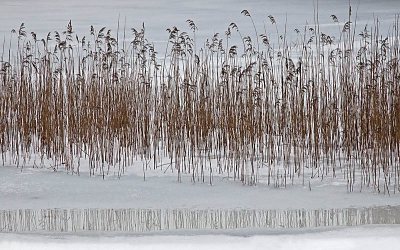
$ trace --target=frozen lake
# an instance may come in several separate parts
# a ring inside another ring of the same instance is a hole
[[[377,249],[395,249],[400,243],[400,239],[398,236],[399,226],[367,226],[369,227],[305,231],[301,229],[293,230],[279,230],[255,232],[247,231],[238,235],[233,230],[231,235],[164,235],[160,236],[148,235],[143,235],[139,237],[131,237],[127,234],[123,235],[119,234],[112,236],[104,234],[102,238],[92,234],[82,236],[59,234],[9,234],[6,240],[1,238],[3,235],[0,234],[0,249],[9,249],[51,250],[56,249],[65,250],[69,249],[82,250],[103,250],[113,249],[117,250],[134,249],[154,250],[158,249],[162,250],[166,249],[183,250],[192,249],[205,250],[214,250],[257,249],[257,250],[270,249],[288,250],[297,249],[324,249],[328,250],[347,249],[351,250],[360,249],[370,250]]]
[[[72,0],[68,1],[52,0],[35,1],[3,0],[1,4],[0,15],[0,38],[9,39],[11,29],[17,30],[23,21],[29,34],[32,31],[37,33],[39,38],[44,38],[48,32],[63,31],[70,20],[78,37],[88,36],[91,24],[98,30],[103,27],[110,28],[116,34],[119,19],[121,33],[125,24],[128,35],[131,28],[139,29],[144,21],[146,28],[146,36],[150,42],[155,43],[156,50],[160,52],[164,50],[168,34],[165,29],[175,26],[184,31],[190,32],[186,19],[192,19],[199,29],[196,35],[198,43],[203,43],[217,32],[223,35],[231,22],[236,22],[244,37],[248,35],[254,37],[254,32],[251,21],[240,13],[243,9],[247,9],[254,20],[259,33],[275,34],[276,30],[267,17],[271,14],[275,19],[280,33],[284,33],[284,27],[286,23],[288,36],[294,35],[294,28],[303,29],[306,24],[314,25],[314,13],[318,4],[319,22],[323,32],[329,34],[338,32],[338,26],[332,22],[331,14],[336,15],[342,24],[348,20],[349,0],[325,1],[306,0],[302,1],[292,0],[272,0],[230,1],[226,0],[180,1],[176,0],[137,1],[122,0],[110,1],[103,0],[89,1]],[[400,2],[396,0],[384,0],[380,1],[368,0],[351,1],[353,18],[357,15],[359,30],[363,29],[365,24],[373,25],[375,18],[379,17],[384,33],[394,20],[396,13],[400,8]]]
[[[102,250],[113,249],[117,250],[134,249],[163,249],[185,250],[190,249],[206,250],[263,249],[277,249],[282,250],[305,249],[311,250],[316,249],[325,249],[329,250],[346,249],[394,249],[400,244],[400,240],[398,234],[400,227],[396,226],[381,227],[377,226],[372,227],[337,229],[309,231],[299,230],[278,230],[258,232],[256,235],[251,231],[240,231],[235,233],[243,236],[213,235],[164,235],[160,236],[146,235],[138,237],[132,237],[128,234],[119,234],[112,236],[104,234],[102,238],[92,234],[80,236],[61,234],[33,234],[29,235],[13,234],[0,234],[0,249],[21,249],[42,250],[63,249],[90,250]]]
[[[290,186],[286,189],[275,188],[262,183],[253,187],[242,185],[238,182],[230,182],[222,175],[215,175],[213,186],[203,183],[191,184],[190,175],[184,175],[182,183],[177,183],[175,174],[166,174],[164,170],[147,173],[147,178],[144,182],[141,163],[120,178],[112,173],[104,180],[99,176],[89,177],[87,172],[82,171],[82,176],[71,176],[62,171],[54,172],[50,169],[40,169],[8,167],[0,167],[0,212],[3,229],[11,225],[4,220],[17,221],[26,215],[38,226],[46,209],[54,210],[59,221],[62,216],[61,211],[71,217],[71,213],[75,214],[81,226],[90,224],[82,211],[109,214],[108,209],[132,209],[133,213],[139,209],[152,209],[163,214],[163,219],[174,218],[173,209],[199,217],[202,210],[211,217],[213,209],[219,209],[224,216],[231,216],[226,211],[254,211],[288,211],[323,211],[331,219],[341,215],[341,211],[356,211],[355,221],[361,220],[357,208],[372,209],[376,207],[395,206],[397,216],[400,203],[398,194],[390,196],[375,193],[367,188],[361,192],[347,193],[345,180],[310,180],[309,185]],[[145,22],[146,37],[160,53],[164,52],[168,36],[166,29],[175,26],[190,33],[190,29],[186,20],[192,19],[198,28],[196,42],[201,44],[218,32],[222,38],[230,23],[235,22],[244,36],[256,36],[250,19],[241,14],[241,10],[248,9],[258,30],[274,37],[277,28],[282,34],[286,28],[289,40],[295,29],[303,30],[306,24],[313,26],[318,12],[318,21],[322,32],[336,36],[340,34],[341,27],[348,20],[349,0],[325,1],[270,0],[230,1],[223,0],[185,1],[141,1],[119,0],[112,1],[52,0],[33,1],[25,0],[0,0],[0,38],[6,48],[0,48],[0,53],[8,50],[7,46],[13,29],[17,30],[23,22],[29,37],[31,32],[37,33],[38,39],[44,38],[48,32],[63,32],[71,19],[74,31],[79,37],[90,36],[90,25],[98,30],[105,26],[122,38],[125,29],[128,42],[132,36],[131,28],[140,29]],[[307,249],[353,249],[357,246],[366,249],[375,249],[382,244],[392,248],[399,245],[398,231],[400,226],[379,225],[352,228],[336,227],[329,231],[308,229],[287,230],[283,228],[263,230],[224,231],[214,238],[208,226],[201,227],[202,231],[180,231],[175,235],[126,235],[100,234],[81,235],[43,232],[23,233],[5,233],[0,229],[0,249],[67,249],[73,247],[77,249],[128,249],[136,246],[145,249],[156,249],[165,247],[173,249],[264,249],[266,244],[276,249],[291,249],[295,247]],[[365,25],[373,27],[378,17],[383,37],[400,13],[400,0],[360,0],[351,2],[352,16],[351,20],[357,24],[356,32],[361,31]],[[340,26],[332,21],[331,14],[338,17]],[[269,15],[275,18],[278,27],[270,23]],[[346,223],[342,221],[332,226],[341,226]],[[376,224],[380,223],[357,223],[353,225]],[[97,236],[102,236],[100,243]]]

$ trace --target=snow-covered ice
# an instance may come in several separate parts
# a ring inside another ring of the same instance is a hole
[[[247,186],[238,181],[229,180],[223,175],[214,176],[212,186],[208,182],[202,183],[191,183],[191,174],[184,175],[181,184],[177,180],[176,173],[166,172],[162,170],[150,170],[146,172],[146,181],[143,180],[143,174],[140,167],[136,167],[137,173],[125,173],[120,179],[115,175],[110,174],[105,181],[101,176],[89,177],[88,173],[83,172],[80,176],[67,174],[61,170],[56,172],[46,169],[39,169],[26,167],[21,170],[14,167],[0,167],[0,185],[2,192],[0,199],[0,209],[34,209],[57,208],[127,208],[198,209],[229,209],[233,208],[250,209],[306,209],[364,207],[391,205],[400,205],[400,201],[398,195],[391,196],[375,193],[372,188],[365,188],[360,192],[347,192],[346,181],[338,177],[337,179],[313,180],[310,192],[308,185],[289,185],[285,188],[274,188],[274,186],[261,183],[255,186]]]
[[[101,235],[102,237],[90,235],[80,236],[70,235],[11,234],[5,235],[0,233],[0,249],[13,249],[50,250],[54,249],[95,250],[112,249],[116,250],[135,249],[164,249],[184,250],[191,249],[227,250],[242,249],[268,249],[281,250],[304,249],[316,249],[333,250],[342,249],[351,250],[362,249],[366,250],[381,249],[397,249],[400,244],[400,237],[398,237],[400,226],[369,226],[364,227],[333,229],[313,231],[297,230],[276,230],[270,231],[266,230],[254,232],[250,231],[230,232],[226,234],[202,235],[195,235],[189,232],[184,232],[180,235],[143,235],[139,236],[125,235]]]
[[[148,170],[144,182],[141,165],[136,168],[128,168],[128,172],[119,178],[111,171],[104,181],[101,176],[90,177],[84,170],[80,176],[67,174],[61,170],[55,172],[48,168],[37,169],[28,164],[22,169],[11,166],[0,167],[0,210],[37,209],[60,208],[64,209],[107,208],[180,209],[318,209],[384,206],[399,206],[400,202],[398,195],[390,196],[376,193],[370,188],[347,193],[346,182],[340,179],[310,180],[310,185],[289,185],[283,189],[260,183],[255,186],[246,186],[237,181],[228,180],[224,175],[215,175],[212,183],[192,183],[189,175],[184,175],[181,183],[177,182],[176,174],[163,170]],[[53,0],[36,1],[6,0],[1,2],[0,15],[0,35],[2,40],[9,41],[11,28],[16,30],[23,21],[28,32],[35,31],[40,38],[55,30],[62,31],[70,19],[78,36],[88,35],[91,24],[98,29],[105,26],[116,32],[118,21],[129,31],[131,27],[140,27],[143,21],[146,25],[146,37],[155,44],[157,51],[163,51],[167,37],[165,29],[174,26],[188,31],[187,19],[193,19],[199,28],[196,39],[202,43],[216,32],[223,33],[231,22],[235,22],[246,35],[254,36],[251,22],[239,13],[244,9],[249,10],[258,28],[263,29],[269,15],[274,15],[281,31],[286,23],[289,31],[314,22],[314,11],[318,2],[312,0],[300,1],[293,0],[271,1],[256,0],[248,1],[229,0],[164,1],[92,0],[88,1],[74,0],[67,1]],[[0,249],[137,249],[326,249],[373,249],[386,248],[395,249],[400,246],[399,225],[375,225],[358,227],[336,227],[312,229],[246,229],[214,231],[191,230],[151,233],[107,233],[103,232],[79,233],[40,232],[22,233],[0,233]],[[378,16],[384,33],[394,20],[400,9],[400,0],[361,0],[351,2],[360,30],[366,23],[371,25]],[[318,11],[320,28],[334,33],[337,29],[329,16],[335,13],[341,21],[347,20],[349,0],[328,1],[319,0]],[[267,29],[267,33],[276,31]]]

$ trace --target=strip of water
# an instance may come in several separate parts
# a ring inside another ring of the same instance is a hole
[[[59,209],[61,208],[35,210],[31,209],[5,210],[0,210],[0,232],[56,231],[61,232],[100,231],[122,231],[143,232],[186,229],[209,229],[213,230],[247,228],[309,228],[339,226],[354,226],[380,224],[400,224],[400,206],[384,206],[379,207],[303,210],[305,209],[282,210],[236,209],[208,209],[202,210],[180,209],[139,209],[135,208],[123,209]]]

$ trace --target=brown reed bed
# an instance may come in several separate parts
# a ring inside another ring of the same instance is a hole
[[[176,170],[179,181],[184,173],[191,174],[193,182],[212,182],[214,172],[223,173],[246,184],[254,185],[259,182],[261,168],[268,170],[267,183],[279,187],[286,186],[298,178],[306,185],[308,178],[345,178],[348,191],[367,186],[378,192],[390,194],[400,191],[400,125],[399,18],[397,17],[387,34],[381,34],[378,18],[373,26],[358,27],[351,15],[342,25],[336,16],[332,15],[332,22],[337,23],[341,33],[335,36],[322,33],[317,17],[315,24],[293,31],[295,40],[288,40],[289,30],[279,34],[274,16],[269,16],[270,28],[276,29],[277,41],[273,43],[268,35],[259,33],[249,12],[245,10],[241,13],[250,18],[256,37],[243,36],[236,23],[231,23],[223,35],[217,33],[201,45],[195,40],[197,28],[193,20],[188,20],[190,32],[182,31],[175,27],[167,29],[168,39],[164,55],[160,56],[145,36],[145,26],[132,30],[131,43],[127,43],[126,31],[114,38],[112,30],[91,28],[89,37],[77,37],[70,21],[65,31],[50,33],[41,40],[33,32],[28,36],[23,23],[18,31],[13,29],[9,43],[4,42],[0,65],[0,145],[2,160],[21,166],[34,154],[54,161],[54,170],[63,165],[68,172],[80,174],[80,159],[89,159],[90,174],[100,173],[104,178],[112,167],[121,174],[136,161],[143,161],[143,169],[166,166],[162,159],[168,158],[167,167]],[[243,44],[233,44],[232,36],[240,38]]]

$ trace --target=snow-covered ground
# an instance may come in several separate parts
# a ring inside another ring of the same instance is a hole
[[[0,167],[0,187],[2,191],[0,198],[0,209],[28,209],[65,208],[99,208],[103,209],[110,208],[191,209],[230,209],[234,208],[249,209],[315,209],[384,206],[385,205],[400,205],[400,200],[397,194],[390,196],[373,192],[373,187],[365,188],[361,191],[347,192],[346,181],[339,177],[335,178],[315,179],[308,178],[305,187],[301,183],[294,185],[288,184],[286,188],[275,188],[274,186],[261,183],[255,186],[244,186],[240,181],[228,180],[225,175],[215,175],[211,186],[207,181],[203,183],[192,183],[190,174],[183,175],[182,182],[178,183],[176,173],[159,169],[146,171],[146,180],[144,181],[141,167],[132,167],[127,169],[133,171],[123,174],[119,180],[116,175],[110,174],[104,181],[101,176],[89,177],[89,173],[83,172],[80,176],[67,174],[62,170],[55,172],[46,168],[38,169],[27,166],[21,170],[14,167]],[[309,184],[311,180],[311,192]]]
[[[0,249],[17,249],[48,250],[59,249],[90,250],[94,249],[99,250],[112,249],[116,250],[135,249],[153,250],[158,249],[172,249],[177,250],[198,249],[219,250],[250,249],[248,250],[259,249],[289,250],[296,249],[322,249],[326,250],[349,249],[362,249],[366,250],[385,249],[397,249],[400,244],[400,238],[398,234],[400,226],[369,226],[364,227],[317,230],[272,230],[256,231],[246,230],[237,232],[233,231],[224,234],[204,235],[196,235],[191,232],[184,232],[180,235],[144,235],[131,237],[133,235],[108,235],[88,235],[82,236],[59,234],[46,235],[36,234],[0,234]]]
[[[398,194],[389,196],[375,192],[372,187],[364,187],[360,193],[357,184],[353,192],[347,192],[346,181],[341,178],[312,179],[308,178],[304,186],[299,179],[294,185],[288,184],[286,188],[277,188],[262,182],[255,186],[245,186],[238,181],[228,180],[227,176],[215,174],[212,183],[192,183],[190,174],[183,175],[182,182],[177,181],[176,173],[171,173],[170,169],[148,170],[144,181],[142,166],[131,167],[119,179],[113,168],[105,180],[100,176],[89,177],[83,164],[81,176],[66,174],[60,167],[58,172],[47,168],[34,168],[31,162],[22,169],[6,165],[0,168],[0,210],[37,209],[84,209],[88,208],[109,209],[137,208],[142,209],[187,209],[195,211],[201,209],[262,209],[266,210],[315,209],[343,209],[351,207],[398,206],[400,202]],[[127,32],[132,27],[140,27],[145,21],[147,38],[155,44],[157,50],[163,51],[167,37],[165,29],[174,26],[189,31],[186,19],[192,19],[200,29],[196,35],[199,42],[203,42],[216,32],[223,33],[231,22],[236,22],[244,34],[254,36],[252,25],[249,19],[239,13],[244,9],[249,10],[258,28],[272,33],[276,30],[271,27],[267,15],[274,15],[281,32],[285,24],[292,30],[314,22],[314,11],[317,1],[299,1],[293,0],[271,1],[256,0],[250,1],[205,0],[187,1],[137,1],[119,0],[115,1],[95,0],[88,1],[74,0],[67,1],[51,0],[37,1],[5,0],[0,2],[0,38],[9,41],[11,29],[17,29],[23,21],[28,32],[35,31],[40,38],[55,30],[62,31],[70,19],[78,36],[88,35],[91,25],[98,29],[105,26],[116,32],[119,18],[121,27],[126,25]],[[0,249],[137,249],[336,249],[360,249],[395,248],[400,246],[399,225],[376,225],[357,227],[335,227],[312,229],[270,229],[206,230],[187,230],[141,234],[137,233],[85,232],[76,233],[44,232],[16,233],[0,233]],[[372,25],[378,15],[384,34],[400,9],[400,0],[361,0],[352,2],[353,16],[357,13],[360,30],[367,24]],[[344,23],[348,14],[348,0],[318,2],[319,22],[322,29],[334,32],[338,29],[329,16],[335,14]]]

